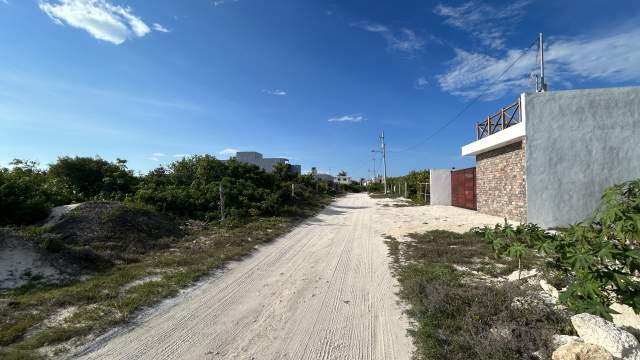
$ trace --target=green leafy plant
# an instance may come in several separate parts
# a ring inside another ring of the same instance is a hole
[[[603,193],[601,203],[592,216],[580,223],[570,226],[565,232],[553,234],[544,231],[533,224],[520,225],[515,228],[508,224],[479,230],[493,249],[496,256],[509,256],[519,260],[526,251],[535,250],[549,259],[546,265],[548,269],[562,274],[570,280],[568,287],[560,294],[560,301],[576,312],[588,312],[611,320],[610,304],[617,302],[630,306],[638,313],[640,309],[640,248],[640,179],[612,186]]]

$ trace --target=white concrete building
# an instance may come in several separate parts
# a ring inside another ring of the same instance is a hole
[[[339,175],[338,174],[335,178],[335,182],[339,183],[340,184],[351,184],[352,182],[352,178],[349,176],[343,175],[345,176]]]
[[[274,167],[278,164],[290,164],[291,166],[291,170],[293,173],[300,174],[301,172],[301,165],[291,165],[288,159],[284,158],[264,158],[261,153],[250,151],[252,152],[236,152],[235,160],[240,162],[252,164],[257,166],[267,172],[272,172]]]

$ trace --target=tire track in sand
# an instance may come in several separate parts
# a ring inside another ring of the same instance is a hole
[[[365,194],[352,194],[337,200],[320,214],[270,244],[263,246],[247,259],[233,264],[220,277],[211,280],[172,307],[157,312],[129,331],[109,339],[92,351],[78,356],[84,359],[297,359],[409,359],[412,348],[406,330],[408,324],[397,304],[396,283],[389,271],[386,245],[381,233],[381,218],[375,202]]]

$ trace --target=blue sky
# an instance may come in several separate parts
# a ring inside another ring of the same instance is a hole
[[[5,166],[14,158],[33,159],[45,165],[64,155],[101,156],[106,159],[125,158],[135,170],[146,171],[184,155],[209,153],[225,159],[235,150],[256,150],[267,156],[286,156],[306,170],[313,166],[332,173],[345,169],[355,177],[367,177],[372,167],[371,150],[379,148],[378,135],[383,128],[387,139],[389,174],[398,176],[413,169],[472,166],[474,159],[460,157],[460,146],[475,139],[473,123],[516,99],[517,94],[534,90],[529,76],[536,68],[535,46],[500,80],[497,76],[544,31],[546,37],[547,81],[551,90],[636,85],[640,84],[640,2],[620,0],[603,7],[599,0],[433,1],[359,1],[155,0],[0,0],[0,165]],[[479,94],[485,95],[448,127],[432,135]]]

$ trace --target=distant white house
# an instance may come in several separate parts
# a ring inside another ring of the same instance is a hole
[[[311,175],[317,180],[325,181],[329,182],[333,182],[334,181],[334,177],[332,175],[323,173],[318,173],[316,168],[314,167],[312,167],[311,171]]]
[[[252,152],[237,152],[234,160],[241,162],[255,165],[259,167],[267,172],[272,172],[274,167],[278,164],[290,164],[291,166],[291,173],[301,174],[301,166],[292,164],[289,163],[289,160],[285,158],[264,158],[261,153],[250,151]]]
[[[352,183],[352,179],[350,176],[342,175],[337,175],[335,178],[335,182],[339,183],[340,184],[350,184]]]

